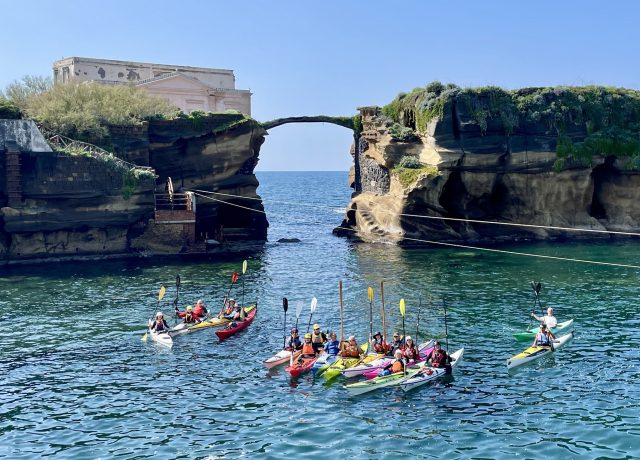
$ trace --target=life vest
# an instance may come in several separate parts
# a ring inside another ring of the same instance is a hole
[[[417,349],[414,344],[414,346],[408,347],[410,346],[405,347],[403,353],[405,357],[412,360],[416,360],[418,357],[418,353]]]
[[[202,306],[198,305],[197,305],[193,308],[193,312],[192,310],[194,316],[199,317],[203,316],[204,310]]]
[[[354,346],[348,343],[347,344],[342,354],[343,357],[350,357],[357,358],[360,356],[359,349],[357,345]]]
[[[395,360],[392,365],[391,370],[392,373],[401,372],[404,370],[404,363],[401,361],[403,360]]]
[[[312,343],[321,344],[322,344],[325,342],[322,332],[321,332],[318,334],[315,333],[315,330],[312,334]]]
[[[191,323],[195,322],[195,320],[194,315],[190,312],[186,312],[183,318],[184,323]]]
[[[302,350],[302,356],[305,357],[311,357],[315,356],[316,353],[313,347],[313,345],[314,344],[305,342],[303,345]]]
[[[296,350],[300,349],[301,345],[301,342],[299,338],[297,336],[294,340],[290,337],[288,341],[287,347]]]
[[[383,353],[385,352],[385,348],[384,343],[380,341],[374,341],[373,346],[374,349],[376,353]]]
[[[446,359],[445,358],[446,356],[444,352],[434,350],[431,357],[431,367],[444,367]]]
[[[541,346],[550,346],[551,344],[550,338],[549,338],[548,334],[540,333],[539,332],[537,337],[536,344],[536,345]]]
[[[160,321],[155,320],[153,324],[151,328],[151,329],[156,331],[157,332],[163,331],[167,329],[167,326],[164,320]]]
[[[336,355],[338,354],[340,350],[339,342],[340,341],[336,340],[335,341],[331,341],[327,343],[325,347],[325,351],[330,355]]]

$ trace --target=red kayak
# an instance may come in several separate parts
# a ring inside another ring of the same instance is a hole
[[[317,360],[317,356],[313,358],[306,358],[295,362],[293,366],[289,366],[284,369],[291,374],[291,376],[295,378],[303,373],[308,372],[313,366]]]
[[[249,326],[252,322],[255,317],[257,310],[257,306],[247,314],[245,320],[241,321],[235,321],[231,323],[225,328],[214,333],[218,336],[220,342],[237,333],[243,330]]]

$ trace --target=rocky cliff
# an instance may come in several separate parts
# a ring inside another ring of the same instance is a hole
[[[263,242],[266,238],[267,220],[263,214],[226,204],[219,200],[262,211],[262,205],[256,190],[258,183],[253,172],[265,132],[258,123],[239,114],[211,114],[196,118],[190,117],[173,120],[154,120],[138,126],[110,127],[109,143],[126,163],[109,156],[94,155],[63,148],[53,152],[32,121],[4,120],[0,125],[0,255],[5,263],[23,260],[135,254],[141,252],[171,254],[185,252],[191,244],[196,251],[204,251],[204,239],[235,240]],[[156,197],[165,195],[165,183],[170,176],[176,189],[219,192],[258,198],[254,200],[238,202],[221,195],[214,195],[215,201],[196,191],[190,220],[160,225],[156,220]],[[146,168],[133,168],[134,163]]]
[[[352,186],[356,189],[343,223],[335,232],[369,241],[383,241],[404,244],[423,244],[428,241],[493,243],[510,241],[604,237],[608,235],[563,231],[545,228],[498,225],[465,221],[480,220],[586,229],[640,231],[640,174],[638,170],[640,151],[640,93],[630,90],[594,87],[578,88],[535,88],[512,91],[490,88],[463,90],[453,85],[435,83],[400,96],[387,106],[361,108],[362,130],[357,150],[360,182],[356,184],[354,170],[351,176]]]

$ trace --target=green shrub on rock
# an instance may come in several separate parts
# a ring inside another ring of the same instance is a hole
[[[56,132],[75,139],[97,143],[109,134],[106,125],[136,125],[148,118],[173,114],[177,109],[164,99],[150,95],[145,90],[128,85],[104,85],[93,82],[73,82],[58,84],[48,91],[29,98],[26,114]]]
[[[6,99],[0,98],[0,119],[22,119],[22,114],[20,110],[16,104]]]

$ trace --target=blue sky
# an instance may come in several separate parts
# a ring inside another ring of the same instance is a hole
[[[238,88],[251,89],[253,116],[260,121],[291,115],[354,115],[358,106],[385,105],[400,92],[437,80],[468,86],[492,84],[510,88],[526,86],[601,84],[640,89],[640,2],[630,1],[426,1],[351,1],[343,0],[301,1],[119,1],[28,1],[1,0],[0,7],[5,42],[0,52],[0,88],[24,75],[50,75],[52,62],[63,57],[78,56],[234,69]],[[347,170],[351,163],[349,149],[352,138],[349,131],[329,124],[294,125],[273,128],[261,150],[259,170]]]

